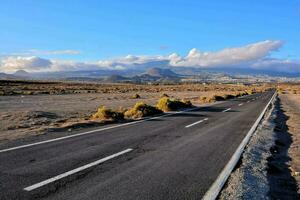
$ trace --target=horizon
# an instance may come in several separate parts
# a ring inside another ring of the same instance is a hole
[[[138,68],[142,69],[150,65],[166,67],[193,67],[199,69],[212,69],[223,68],[228,70],[233,69],[270,71],[285,74],[300,74],[300,51],[298,34],[300,29],[299,23],[300,13],[300,2],[292,0],[288,2],[264,0],[258,3],[233,1],[220,2],[164,1],[139,2],[135,1],[128,2],[118,1],[111,2],[81,1],[73,2],[68,0],[62,4],[57,1],[3,1],[0,10],[0,24],[2,28],[0,35],[0,72],[11,73],[20,70],[31,72],[49,72],[91,70],[105,69],[110,70],[128,70]]]

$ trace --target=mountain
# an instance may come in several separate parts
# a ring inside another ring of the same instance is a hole
[[[103,80],[106,82],[114,83],[115,82],[123,82],[130,81],[130,78],[125,77],[120,75],[112,75],[107,77]]]
[[[12,74],[0,73],[0,80],[15,79],[22,79],[20,77],[13,75]]]
[[[20,70],[16,71],[13,75],[20,77],[30,77],[31,75],[31,74],[24,70]]]
[[[175,73],[171,70],[170,69],[156,68],[151,68],[147,70],[145,74],[146,74],[153,77],[168,78],[172,78],[179,77],[179,75]]]

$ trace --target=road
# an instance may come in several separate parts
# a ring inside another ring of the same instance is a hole
[[[14,149],[0,149],[0,199],[32,199],[36,198],[53,199],[134,199],[201,199],[205,193],[216,179],[273,95],[274,91],[269,91],[264,93],[251,95],[206,107],[200,107],[189,111],[170,114],[134,123],[108,126],[104,129],[71,137],[67,137],[54,141],[48,141],[28,146],[20,146]]]

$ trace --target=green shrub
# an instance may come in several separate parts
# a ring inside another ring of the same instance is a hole
[[[97,112],[94,114],[93,114],[91,118],[94,119],[105,120],[109,120],[114,121],[123,120],[124,118],[124,114],[121,112],[114,111],[103,106],[99,107],[101,108],[98,108]]]
[[[161,98],[160,98],[156,106],[159,109],[165,111],[172,111],[177,110],[183,108],[189,108],[193,106],[191,102],[189,100],[185,100],[171,99],[167,97],[163,97]]]
[[[150,105],[146,104],[142,102],[137,102],[134,106],[134,107],[126,111],[124,114],[126,118],[131,118],[135,119],[144,117],[154,115],[163,113],[162,112],[162,110],[157,109],[157,108]]]

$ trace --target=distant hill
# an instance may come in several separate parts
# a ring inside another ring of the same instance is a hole
[[[151,68],[147,70],[145,74],[146,74],[153,77],[168,78],[180,77],[179,76],[179,75],[175,73],[171,70],[169,69],[155,68]]]
[[[30,77],[31,75],[31,74],[24,70],[20,70],[16,71],[13,75],[21,77]]]
[[[112,75],[107,77],[103,80],[106,82],[110,82],[112,83],[117,82],[121,82],[130,81],[130,78],[125,77],[120,75]]]
[[[11,74],[1,73],[0,74],[0,80],[15,79],[20,79],[22,78]]]

